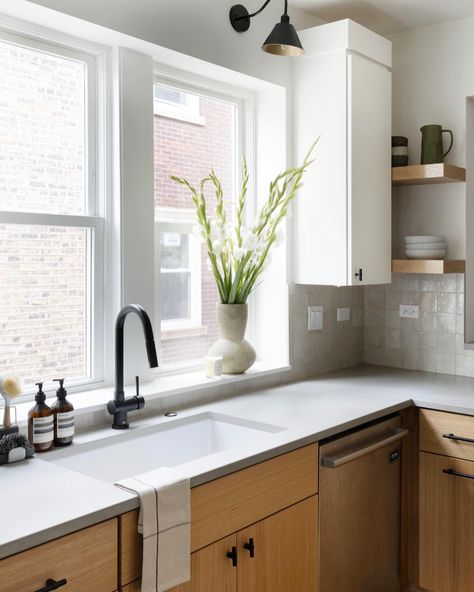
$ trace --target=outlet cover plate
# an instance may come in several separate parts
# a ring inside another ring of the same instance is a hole
[[[318,305],[316,306],[308,306],[308,331],[323,330],[323,305]]]
[[[399,317],[401,318],[405,318],[418,319],[419,317],[419,306],[415,305],[407,305],[401,304],[400,306],[399,313]]]
[[[342,307],[337,309],[337,320],[338,322],[349,321],[350,319],[350,308],[348,307]]]

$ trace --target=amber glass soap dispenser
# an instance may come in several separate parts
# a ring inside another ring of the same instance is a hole
[[[59,382],[59,387],[56,393],[57,397],[57,401],[52,406],[52,410],[54,414],[54,446],[66,446],[71,444],[73,440],[75,427],[74,407],[67,399],[67,392],[64,386],[64,379],[55,379],[56,382]]]
[[[45,403],[46,396],[42,388],[44,383],[36,383],[38,391],[35,397],[36,405],[28,412],[28,436],[31,444],[34,446],[35,452],[44,452],[52,448],[54,436],[54,419],[53,412],[49,406]]]

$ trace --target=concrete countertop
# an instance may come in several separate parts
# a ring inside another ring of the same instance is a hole
[[[413,405],[421,407],[463,414],[474,415],[474,379],[369,366],[359,366],[301,382],[263,390],[185,409],[178,413],[179,420],[205,411],[281,427],[282,431],[268,434],[253,444],[240,443],[229,449],[176,466],[178,470],[190,477],[192,487],[310,443],[315,442]],[[48,462],[48,452],[28,461],[0,467],[0,525],[0,559],[139,507],[138,499],[110,484]],[[101,428],[76,436],[76,446],[107,436],[120,438],[121,432]],[[160,416],[133,421],[133,430],[174,421]]]

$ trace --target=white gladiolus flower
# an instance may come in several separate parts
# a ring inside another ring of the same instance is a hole
[[[250,231],[249,231],[242,235],[242,245],[245,250],[250,251],[248,250],[253,250],[257,244],[258,240],[258,238],[256,234]]]
[[[223,246],[222,240],[216,239],[212,241],[212,246],[215,253],[218,257],[222,252]]]
[[[200,226],[196,224],[196,225],[193,226],[193,228],[192,232],[195,237],[199,239],[201,243],[205,242],[206,239],[204,231]]]
[[[193,234],[206,242],[206,247],[210,254],[207,266],[215,277],[221,302],[231,304],[245,302],[249,295],[260,282],[262,273],[271,263],[271,252],[285,240],[284,228],[276,228],[283,217],[291,215],[290,203],[294,198],[304,173],[311,162],[310,157],[316,143],[313,143],[301,166],[296,169],[288,169],[280,174],[270,183],[268,199],[256,215],[255,222],[250,226],[241,224],[245,218],[246,194],[249,178],[247,164],[243,162],[242,189],[236,205],[236,211],[230,224],[227,220],[227,216],[230,212],[224,199],[221,183],[213,171],[210,175],[201,181],[201,186],[196,189],[186,179],[179,177],[172,177],[175,181],[191,190],[196,209],[196,222],[200,225],[193,228]],[[212,205],[215,211],[214,220],[210,215],[206,197],[199,189],[210,180],[216,193]],[[289,183],[288,191],[282,192],[283,183]]]
[[[280,227],[280,228],[277,229],[275,236],[276,236],[275,241],[275,247],[277,247],[281,245],[284,242],[285,238],[285,233],[284,229]]]
[[[244,249],[240,247],[235,250],[235,257],[237,260],[241,260],[245,255],[245,249]]]

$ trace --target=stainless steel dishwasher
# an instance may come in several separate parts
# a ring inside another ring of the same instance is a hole
[[[339,437],[323,441],[320,447],[320,494],[319,498],[320,518],[319,530],[320,536],[320,592],[400,592],[400,522],[401,490],[401,441],[409,432],[401,428],[401,418],[397,415],[346,433]]]

